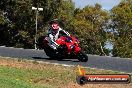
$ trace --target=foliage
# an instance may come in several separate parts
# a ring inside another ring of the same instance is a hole
[[[31,10],[32,6],[40,7],[39,6],[44,8],[44,11],[42,12],[38,12],[40,13],[38,17],[38,33],[36,34],[41,34],[43,32],[45,32],[46,31],[42,29],[45,28],[43,22],[50,20],[52,16],[52,14],[57,14],[54,12],[57,12],[57,9],[59,5],[60,0],[48,1],[50,0],[43,0],[39,1],[33,0],[35,1],[29,0],[6,0],[8,1],[3,0],[1,1],[0,2],[0,7],[2,17],[1,18],[0,22],[2,22],[1,25],[1,40],[5,40],[3,41],[1,41],[1,45],[12,46],[28,48],[33,48],[34,43],[35,31],[35,12]],[[6,21],[7,19],[9,22],[4,23],[2,20]],[[11,26],[11,27],[9,26],[10,24]],[[59,4],[56,4],[57,3]]]
[[[75,12],[75,19],[73,23],[74,27],[74,29],[76,32],[76,33],[82,42],[82,44],[81,44],[85,50],[86,51],[91,54],[106,55],[106,52],[104,48],[105,44],[105,43],[107,40],[107,34],[104,30],[106,26],[106,24],[105,24],[108,20],[108,12],[101,9],[101,6],[99,4],[95,4],[95,6],[88,6],[82,9],[83,10],[76,9]]]
[[[114,33],[113,40],[114,47],[113,50],[113,54],[114,56],[125,57],[132,57],[132,20],[131,22],[132,16],[132,0],[125,0],[121,2],[118,6],[114,7],[111,11],[111,17],[112,21],[111,28],[113,30],[112,32]]]
[[[38,22],[37,20],[38,25],[37,38],[39,37],[47,34],[48,26],[48,22],[52,19],[56,18],[60,19],[60,21],[61,27],[68,31],[71,34],[79,38],[81,45],[84,50],[85,51],[90,54],[107,55],[111,52],[112,52],[113,56],[128,57],[132,57],[132,20],[131,22],[132,16],[132,0],[124,0],[118,5],[112,8],[113,9],[109,12],[107,11],[102,9],[101,5],[97,4],[93,6],[87,6],[82,9],[78,8],[75,8],[75,3],[71,0],[0,0],[0,45],[28,48],[34,48],[35,32],[36,34],[35,27],[35,18],[36,12],[31,9],[33,6],[36,7],[42,7],[44,11],[39,11],[38,18]],[[107,43],[107,42],[111,42],[113,45],[113,50],[110,50],[105,47]]]
[[[1,40],[4,40],[5,45],[10,46],[14,46],[20,45],[22,46],[21,47],[28,48],[33,48],[29,46],[32,46],[33,36],[34,38],[33,33],[35,31],[31,31],[34,26],[33,21],[33,14],[30,13],[32,13],[30,9],[31,5],[30,1],[28,0],[23,1],[19,0],[15,1],[17,0],[6,0],[8,1],[2,0],[4,1],[0,1],[1,2],[0,6],[3,6],[3,8],[0,8],[2,12],[5,15],[2,17],[6,18],[6,23],[2,25],[1,23],[1,25],[3,28],[3,30],[1,30],[2,36],[1,34],[1,38],[2,38],[4,34],[4,38]],[[10,43],[5,43],[7,42],[8,42]],[[19,47],[20,47],[20,46],[17,46]],[[5,4],[7,5],[4,5]]]

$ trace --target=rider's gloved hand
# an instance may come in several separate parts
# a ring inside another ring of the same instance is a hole
[[[57,47],[59,47],[59,43],[58,45],[56,42],[54,42]]]

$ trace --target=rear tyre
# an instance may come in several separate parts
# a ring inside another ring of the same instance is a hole
[[[46,55],[52,59],[56,58],[56,56],[55,51],[52,50],[48,48],[49,49],[45,48],[44,47],[44,52],[45,50]]]
[[[46,36],[42,36],[40,37],[39,37],[37,41],[37,45],[39,49],[43,49],[44,47],[44,40]]]
[[[78,53],[77,57],[79,61],[83,62],[87,62],[88,61],[88,57],[85,53],[81,51],[81,52]]]

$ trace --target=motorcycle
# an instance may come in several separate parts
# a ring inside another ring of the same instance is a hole
[[[75,59],[75,58],[82,62],[87,62],[88,60],[88,56],[83,52],[79,46],[79,40],[77,38],[70,36],[61,36],[55,41],[59,46],[58,45],[57,50],[52,49],[49,45],[49,37],[47,36],[43,36],[38,39],[38,43],[39,49],[44,49],[45,52],[47,56],[49,56],[51,58],[57,58],[58,60],[67,59],[65,58],[70,59]]]

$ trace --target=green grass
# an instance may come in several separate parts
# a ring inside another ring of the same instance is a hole
[[[19,61],[11,59],[12,60],[10,60],[3,58],[0,60],[1,63],[1,60],[5,60],[5,64],[6,62],[15,64],[19,63],[21,67],[13,66],[6,64],[8,65],[4,66],[0,65],[0,88],[58,88],[60,86],[64,86],[71,82],[76,82],[77,71],[77,67],[73,67],[69,68],[70,67],[65,67],[58,65],[54,65],[41,63],[37,63],[37,64],[33,62],[29,61]],[[88,74],[116,74],[121,72],[110,71],[104,70],[93,69],[87,68],[86,70]],[[30,66],[25,66],[25,65],[29,65]]]
[[[50,88],[49,87],[53,88],[51,87],[56,86],[56,84],[55,86],[56,82],[53,83],[53,85],[48,84],[53,82],[46,83],[44,82],[43,81],[49,81],[47,80],[51,77],[56,77],[56,75],[55,75],[56,73],[54,75],[53,71],[49,71],[51,70],[47,71],[48,70],[43,71],[38,70],[34,69],[30,70],[32,69],[22,69],[10,67],[0,66],[0,88],[42,88],[40,87],[48,88],[46,87]],[[41,84],[40,86],[38,85]],[[42,81],[42,84],[41,82]]]

